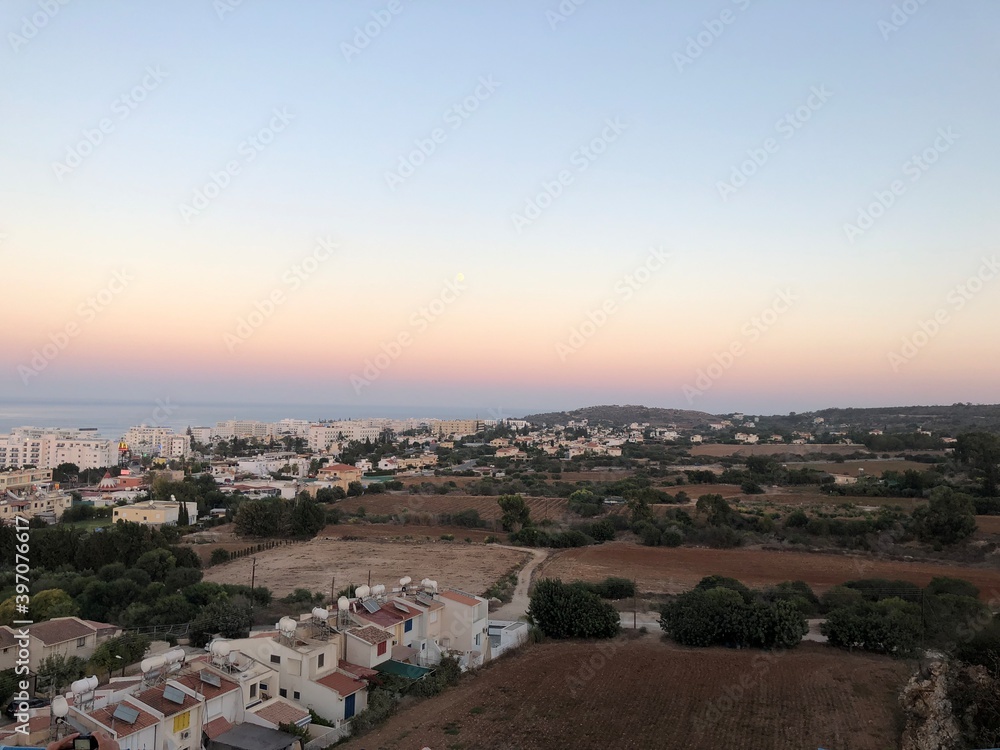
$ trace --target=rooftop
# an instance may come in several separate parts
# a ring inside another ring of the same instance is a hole
[[[128,724],[121,719],[114,718],[113,714],[120,704],[116,704],[93,711],[88,715],[93,719],[111,730],[119,737],[124,737],[159,723],[159,719],[135,704],[128,702],[123,702],[123,704],[135,710],[139,714],[135,722]]]
[[[183,693],[184,698],[183,702],[179,704],[165,698],[164,692],[168,685],[160,685],[143,692],[136,696],[138,700],[167,717],[189,710],[200,702],[186,693]]]
[[[356,637],[372,645],[376,645],[383,642],[391,640],[391,635],[382,629],[370,625],[364,627],[352,629],[345,632]]]
[[[365,683],[352,677],[338,672],[337,671],[315,681],[318,683],[337,692],[341,697],[345,697],[358,691],[367,688]]]
[[[282,724],[295,724],[310,717],[310,713],[301,707],[276,697],[251,712],[263,720],[278,726]]]

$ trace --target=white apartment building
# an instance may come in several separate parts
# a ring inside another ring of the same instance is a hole
[[[169,458],[185,458],[191,454],[191,437],[186,434],[175,434],[171,428],[143,425],[131,427],[125,434],[125,441],[133,451],[157,455]]]
[[[55,468],[63,463],[76,464],[81,470],[117,465],[117,441],[101,438],[95,431],[83,429],[19,427],[14,429],[7,435],[0,435],[0,467],[19,467],[29,465],[42,469]]]
[[[216,423],[215,427],[212,432],[213,437],[227,440],[233,438],[255,438],[259,440],[265,440],[275,434],[275,427],[273,423],[269,423],[250,420],[229,420]]]
[[[213,428],[201,426],[194,427],[191,427],[192,441],[206,446],[212,442]]]
[[[366,440],[376,441],[382,433],[383,426],[380,420],[348,420],[344,421],[317,423],[310,425],[308,434],[309,448],[315,452],[325,451],[341,442],[357,441],[362,442]]]

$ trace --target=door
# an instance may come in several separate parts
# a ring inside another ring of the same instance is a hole
[[[354,716],[355,712],[355,704],[356,694],[352,694],[345,699],[345,720],[350,719]]]

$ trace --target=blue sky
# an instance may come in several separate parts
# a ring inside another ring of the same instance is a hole
[[[5,320],[44,299],[50,311],[24,321],[5,354],[0,394],[7,398],[180,394],[189,399],[293,390],[299,399],[381,404],[459,401],[464,405],[518,403],[530,408],[628,400],[667,406],[685,405],[682,389],[782,287],[796,288],[802,302],[693,406],[711,409],[781,410],[899,401],[995,400],[995,364],[968,377],[973,362],[998,362],[996,343],[982,339],[1000,308],[989,286],[911,364],[895,373],[885,359],[996,246],[996,192],[1000,6],[989,2],[919,3],[894,32],[891,2],[584,2],[557,24],[560,3],[275,2],[212,0],[133,3],[72,0],[21,44],[25,17],[45,12],[38,2],[8,2],[0,13],[0,198],[3,268],[21,282],[0,306]],[[236,356],[222,347],[223,335],[320,235],[335,235],[343,248]],[[469,279],[470,290],[430,333],[362,394],[351,388],[350,377],[406,324],[408,314],[459,272]],[[554,348],[653,246],[670,248],[672,263],[569,362],[560,362]],[[138,280],[27,384],[17,370],[113,270],[127,264]],[[906,190],[869,230],[850,243],[843,227],[896,179]],[[179,208],[233,159],[241,169],[206,209],[187,221]],[[564,169],[573,179],[539,218],[518,231],[511,219]],[[770,137],[776,148],[743,186],[723,200],[718,185]],[[112,126],[92,153],[60,180],[52,168],[106,117]],[[438,127],[444,135],[431,154],[393,191],[385,177]],[[942,130],[957,137],[915,183],[903,171],[908,159],[932,146]],[[276,109],[291,119],[249,162],[240,144],[271,122]],[[581,170],[579,149],[605,133],[609,119],[624,130]],[[830,93],[792,132],[776,126],[819,89]],[[342,48],[378,16],[392,19],[349,60]],[[124,340],[147,342],[113,367],[93,351]],[[471,96],[476,106],[456,129],[446,114]],[[283,370],[262,365],[307,350],[304,365]],[[689,64],[676,63],[700,33],[711,40]],[[145,84],[144,99],[122,116],[121,97]],[[483,361],[503,362],[502,374],[483,376]]]

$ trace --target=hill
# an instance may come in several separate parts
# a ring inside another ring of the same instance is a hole
[[[586,419],[591,425],[619,426],[634,423],[648,423],[652,426],[659,427],[670,425],[691,428],[716,420],[714,416],[705,412],[631,405],[604,405],[580,408],[570,411],[554,412],[526,415],[524,419],[535,424],[565,424],[572,420],[578,421]]]

